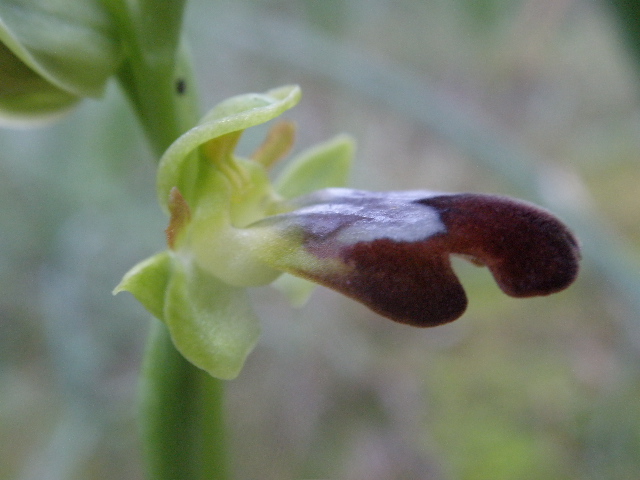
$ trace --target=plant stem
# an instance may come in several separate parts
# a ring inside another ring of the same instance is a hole
[[[140,419],[149,480],[226,480],[228,476],[223,415],[223,384],[187,361],[175,348],[165,325],[158,321],[154,321],[148,343],[141,379],[141,402]],[[176,138],[197,123],[199,116],[197,98],[190,59],[180,40],[182,17],[185,0],[162,2],[155,0],[105,0],[119,26],[126,57],[118,74],[118,80],[132,105],[154,152],[159,157]]]
[[[221,413],[223,408],[223,389],[222,382],[213,378],[187,361],[174,347],[166,327],[161,322],[155,322],[150,337],[143,370],[141,388],[143,431],[145,454],[148,464],[148,474],[151,479],[210,480],[222,480],[228,478],[224,427]]]
[[[181,40],[181,28],[185,0],[174,0],[160,3],[155,0],[139,0],[135,2],[124,0],[109,0],[108,5],[120,29],[120,35],[125,53],[125,59],[118,74],[118,80],[129,99],[156,155],[161,155],[177,137],[196,124],[199,115],[196,90],[190,58]]]

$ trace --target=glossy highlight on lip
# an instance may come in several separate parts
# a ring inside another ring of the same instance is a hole
[[[293,229],[301,232],[303,250],[315,258],[341,262],[343,269],[324,269],[315,262],[311,265],[287,264],[286,256],[278,267],[336,290],[359,301],[378,313],[394,321],[420,327],[437,326],[460,318],[467,306],[466,294],[451,266],[450,255],[459,255],[489,268],[501,289],[510,296],[527,297],[555,293],[569,286],[577,275],[580,256],[578,242],[566,226],[549,212],[529,203],[507,197],[481,194],[451,194],[422,191],[378,193],[347,189],[327,189],[298,200],[298,209],[283,215],[272,217],[269,224],[289,235]]]

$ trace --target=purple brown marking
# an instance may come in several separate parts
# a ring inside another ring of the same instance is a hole
[[[578,242],[565,225],[547,211],[533,205],[506,197],[475,194],[455,194],[424,199],[418,202],[437,209],[443,222],[447,228],[447,246],[450,253],[468,255],[478,260],[489,268],[499,286],[506,294],[516,297],[526,297],[552,294],[569,286],[577,276],[580,257]]]
[[[466,295],[451,266],[450,255],[457,254],[489,268],[499,286],[506,294],[516,297],[527,297],[554,293],[568,287],[577,276],[580,257],[578,242],[565,225],[548,212],[531,204],[506,197],[477,194],[443,194],[431,192],[401,192],[373,193],[333,188],[302,199],[303,208],[271,219],[285,231],[293,227],[303,234],[302,248],[318,259],[337,260],[346,267],[344,271],[308,269],[303,265],[278,265],[291,272],[337,290],[363,303],[376,312],[395,321],[420,327],[430,327],[454,321],[463,314],[467,305]]]
[[[333,285],[328,285],[363,303],[376,312],[394,321],[420,327],[430,327],[450,322],[460,317],[467,308],[467,298],[463,288],[451,267],[448,254],[443,248],[439,237],[433,237],[425,241],[404,243],[386,239],[363,242],[347,247],[342,254],[345,263],[353,267],[353,274],[346,278],[335,278]]]

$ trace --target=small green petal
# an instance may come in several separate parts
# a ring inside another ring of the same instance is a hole
[[[169,225],[165,231],[168,245],[172,250],[175,250],[177,246],[177,241],[184,236],[186,228],[191,218],[191,212],[189,206],[184,199],[178,189],[174,187],[171,191],[170,194],[169,208],[171,213]]]
[[[292,147],[295,139],[295,123],[287,121],[282,121],[275,124],[270,130],[264,142],[254,153],[251,158],[268,169],[288,154]]]
[[[260,334],[259,321],[250,306],[245,289],[230,286],[192,265],[186,266],[176,259],[172,276],[167,289],[164,311],[165,321],[170,331],[174,344],[184,357],[213,376],[222,379],[233,379],[238,375],[248,355],[254,347]]]
[[[178,187],[190,204],[195,181],[199,176],[199,169],[203,167],[201,162],[208,166],[206,157],[197,155],[195,151],[202,145],[226,134],[243,130],[269,121],[295,105],[300,99],[300,90],[298,86],[285,86],[259,94],[249,94],[233,97],[221,103],[203,118],[201,123],[184,134],[173,143],[161,158],[158,170],[157,188],[160,205],[167,211],[170,188]]]
[[[306,150],[290,162],[275,183],[275,188],[279,194],[288,199],[307,194],[313,191],[331,187],[341,187],[347,184],[355,147],[353,139],[346,135],[339,135],[330,140]]]
[[[159,319],[163,320],[163,313],[165,294],[171,272],[172,264],[169,252],[164,251],[139,263],[126,273],[122,280],[113,291],[114,295],[122,291],[129,291],[152,314]]]

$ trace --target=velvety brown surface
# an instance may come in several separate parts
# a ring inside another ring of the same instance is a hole
[[[551,294],[565,288],[572,283],[577,274],[580,255],[577,241],[565,225],[548,212],[530,204],[505,197],[476,194],[452,194],[427,197],[410,203],[423,205],[426,209],[434,209],[447,230],[417,241],[401,241],[384,237],[343,246],[332,237],[343,227],[336,227],[328,238],[310,240],[306,246],[319,256],[337,256],[350,268],[347,275],[311,275],[315,280],[339,291],[363,303],[376,312],[395,321],[421,327],[437,326],[454,320],[463,314],[467,305],[466,295],[450,263],[450,254],[459,254],[488,267],[502,291],[517,298]],[[348,224],[353,221],[352,215],[336,219],[336,224]],[[389,219],[393,220],[394,210],[389,210]]]

